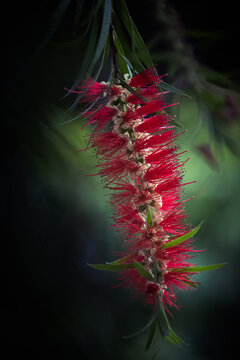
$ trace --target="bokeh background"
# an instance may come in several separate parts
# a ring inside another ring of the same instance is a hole
[[[148,323],[151,310],[125,288],[112,288],[117,282],[115,274],[94,271],[85,264],[113,260],[113,251],[121,249],[120,238],[111,228],[111,209],[108,204],[108,194],[99,178],[85,176],[94,173],[97,162],[94,152],[76,152],[85,147],[89,129],[80,130],[83,123],[79,120],[71,121],[78,113],[78,108],[68,111],[74,101],[74,97],[66,97],[65,87],[70,87],[79,71],[84,52],[84,44],[79,44],[73,30],[78,1],[47,1],[35,2],[24,1],[14,4],[5,4],[1,12],[2,20],[2,101],[1,163],[2,171],[1,201],[2,239],[1,263],[3,267],[1,289],[3,304],[1,308],[1,321],[4,358],[23,355],[27,360],[45,357],[69,359],[150,359],[187,360],[230,359],[238,352],[239,324],[239,244],[240,163],[239,159],[240,119],[239,15],[236,2],[203,2],[150,0],[146,1],[126,1],[131,15],[147,45],[160,74],[168,73],[167,82],[184,91],[188,95],[169,94],[169,101],[179,101],[180,105],[174,109],[181,133],[182,127],[188,131],[178,139],[181,149],[188,149],[192,159],[186,164],[185,181],[199,180],[185,188],[185,198],[196,196],[186,205],[191,225],[195,226],[203,220],[203,224],[196,238],[197,249],[207,249],[194,260],[196,264],[229,263],[225,268],[196,276],[199,283],[198,291],[179,292],[180,312],[174,311],[172,326],[188,345],[178,348],[173,347],[157,334],[148,353],[143,352],[147,334],[128,340],[121,339]],[[88,6],[95,6],[97,1],[90,1]]]

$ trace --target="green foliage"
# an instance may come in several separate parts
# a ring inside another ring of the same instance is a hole
[[[145,351],[147,351],[150,347],[152,343],[154,335],[155,335],[155,332],[157,324],[157,318],[156,316],[152,323],[150,327],[148,336],[145,348]]]
[[[201,222],[198,226],[184,235],[174,239],[164,244],[162,248],[165,249],[178,245],[192,237],[198,232],[202,224]]]
[[[222,263],[218,264],[215,264],[199,266],[194,266],[181,268],[175,269],[173,271],[177,272],[192,273],[196,273],[211,270],[215,270],[220,268],[228,264],[226,263]]]
[[[151,228],[152,228],[154,223],[153,222],[152,212],[150,207],[149,206],[146,212],[147,212],[147,226]]]
[[[144,268],[144,266],[139,263],[140,262],[134,261],[133,263],[135,267],[135,268],[142,277],[150,281],[153,281],[154,280],[154,276]]]
[[[110,271],[120,271],[128,269],[135,268],[135,264],[131,263],[123,263],[125,264],[119,263],[113,263],[109,264],[89,264],[87,265],[97,270]]]

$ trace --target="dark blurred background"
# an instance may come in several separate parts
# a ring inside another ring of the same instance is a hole
[[[146,334],[130,340],[122,340],[122,335],[127,335],[146,324],[152,311],[125,288],[110,288],[117,283],[115,274],[99,272],[87,267],[87,263],[99,263],[113,259],[113,251],[121,249],[120,238],[110,229],[111,211],[107,202],[107,193],[99,178],[85,176],[95,172],[96,159],[93,152],[76,152],[86,146],[87,128],[80,132],[81,120],[70,121],[77,115],[77,109],[67,112],[74,100],[72,96],[65,98],[66,88],[71,86],[79,70],[85,47],[75,40],[73,28],[78,1],[47,1],[39,2],[26,1],[4,4],[1,13],[2,39],[1,43],[2,77],[2,117],[1,155],[2,179],[1,213],[2,253],[1,311],[2,353],[4,359],[22,355],[28,360],[45,357],[69,359],[149,359],[159,349],[155,359],[186,360],[231,359],[237,352],[238,334],[239,270],[239,207],[240,197],[239,126],[240,114],[239,99],[240,61],[239,49],[239,13],[236,1],[221,2],[163,1],[126,1],[131,15],[148,47],[160,74],[169,73],[166,81],[185,92],[189,96],[169,95],[169,101],[181,101],[177,111],[177,121],[188,130],[179,140],[180,146],[190,151],[191,159],[186,166],[186,180],[198,182],[185,188],[185,197],[196,196],[187,205],[190,223],[194,226],[203,221],[202,227],[196,238],[196,248],[207,250],[194,260],[197,264],[229,262],[224,269],[196,276],[200,283],[197,291],[178,293],[182,311],[175,311],[172,326],[189,345],[178,349],[165,342],[159,334],[155,337],[151,351],[144,354]],[[90,1],[88,6],[96,6],[96,1]]]

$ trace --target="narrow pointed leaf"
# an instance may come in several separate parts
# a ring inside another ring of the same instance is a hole
[[[175,272],[181,272],[188,273],[201,272],[211,270],[215,270],[220,268],[226,265],[228,263],[221,263],[219,264],[205,265],[201,266],[197,266],[189,267],[174,269]]]
[[[124,81],[122,80],[124,79],[119,79],[122,86],[124,87],[130,92],[134,95],[138,97],[145,102],[149,102],[149,100],[145,97],[141,95],[141,94],[136,91]]]
[[[166,336],[169,334],[168,327],[168,323],[166,322],[166,318],[165,318],[161,309],[160,310],[158,313],[158,325],[160,332],[164,338]]]
[[[70,89],[71,90],[75,90],[76,88],[82,80],[86,75],[86,74],[90,75],[91,74],[95,64],[95,58],[96,46],[97,36],[99,24],[98,17],[94,18],[90,27],[90,31],[88,39],[88,45],[86,49],[85,50],[85,55],[83,61],[81,65],[81,68],[73,84]],[[70,92],[68,92],[66,96],[70,94]]]
[[[118,62],[119,68],[121,72],[122,76],[123,75],[127,73],[128,73],[128,66],[125,59],[124,58],[124,51],[121,43],[116,33],[115,33],[114,37],[114,41],[117,52]]]
[[[114,264],[89,264],[87,265],[97,270],[110,271],[119,271],[127,269],[130,269],[135,267],[133,263],[125,263],[123,264],[118,263]]]
[[[182,280],[182,282],[188,286],[193,288],[197,288],[197,286],[194,282]]]
[[[157,318],[155,318],[151,325],[150,330],[149,328],[149,333],[147,341],[145,348],[145,352],[146,351],[150,348],[151,345],[155,334],[157,322]]]
[[[163,334],[166,340],[168,340],[172,345],[177,346],[178,346],[184,343],[184,342],[173,330],[170,324],[163,304],[161,303],[160,302],[159,317],[159,326],[160,330]]]
[[[134,33],[135,37],[136,47],[138,51],[137,54],[139,58],[140,56],[141,61],[148,67],[153,67],[154,65],[152,59],[148,50],[143,39],[142,38],[136,26],[132,20],[132,26]]]
[[[128,57],[131,57],[131,61],[135,69],[139,72],[145,69],[145,67],[150,67],[154,66],[153,62],[144,41],[138,31],[136,26],[133,21],[129,13],[128,9],[124,0],[117,0],[116,3],[116,14],[121,20],[124,26],[128,32],[128,39],[129,37],[131,42],[129,45],[129,41],[125,35],[126,42],[123,40],[122,35],[120,39],[124,47],[127,45],[129,49],[129,51],[124,50]],[[118,22],[118,34],[120,37],[119,24],[118,19],[114,18],[114,22]]]
[[[148,227],[152,228],[153,226],[153,222],[152,213],[150,208],[148,208],[147,213],[147,223]]]
[[[121,337],[124,339],[128,339],[139,335],[148,329],[152,324],[156,318],[155,315],[143,328],[130,335]]]
[[[136,269],[139,273],[140,274],[146,279],[150,281],[153,281],[154,279],[153,275],[144,268],[144,266],[139,263],[140,262],[135,261],[133,262]]]
[[[129,258],[129,256],[125,256],[125,257],[118,259],[112,262],[106,262],[106,264],[107,264],[110,265],[108,264],[112,265],[116,264],[120,264],[125,261]]]
[[[170,336],[173,341],[173,342],[175,346],[179,346],[185,342],[174,332],[172,328],[170,330]]]
[[[100,35],[99,38],[97,45],[95,56],[95,62],[97,61],[103,50],[105,46],[109,32],[111,19],[112,4],[111,0],[105,0],[104,5],[104,11],[103,18]]]
[[[178,245],[183,242],[192,237],[198,232],[202,224],[202,221],[197,227],[185,234],[168,242],[164,244],[162,248],[165,249]]]
[[[184,96],[190,99],[192,99],[192,97],[179,89],[163,81],[161,81],[160,86],[163,89],[171,92],[178,95]]]

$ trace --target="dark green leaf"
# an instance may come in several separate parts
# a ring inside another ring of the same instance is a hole
[[[138,97],[145,102],[149,102],[149,100],[145,97],[140,94],[136,91],[124,81],[125,80],[120,79],[120,82],[123,87],[124,87],[130,92],[134,95]]]
[[[112,264],[86,264],[89,266],[97,270],[110,271],[119,271],[127,269],[130,269],[135,267],[135,264],[131,263],[123,263],[125,264],[118,263],[114,264],[114,263]]]
[[[172,343],[172,344],[176,346],[181,346],[179,345],[184,344],[184,341],[174,332],[172,328],[171,327],[169,333],[171,334],[168,336],[166,336],[166,339]]]
[[[139,335],[149,328],[153,322],[156,318],[156,316],[154,316],[143,328],[132,334],[127,336],[123,336],[123,339],[128,339]]]
[[[174,118],[173,117],[170,121],[171,124],[173,125],[181,128],[184,129],[183,125],[180,123]]]
[[[163,312],[161,308],[161,306],[158,313],[158,324],[160,332],[162,335],[164,337],[169,334],[168,327],[168,321],[166,321],[166,316],[164,316]]]
[[[189,95],[180,90],[172,85],[169,84],[163,81],[161,81],[160,86],[163,89],[174,93],[175,94],[183,96],[185,96],[190,99],[191,99],[193,98]]]
[[[154,66],[151,57],[147,48],[144,41],[139,33],[137,28],[132,19],[129,13],[128,9],[124,0],[118,0],[117,3],[118,7],[118,11],[120,15],[122,20],[128,31],[131,38],[132,48],[133,53],[134,51],[134,55],[137,52],[136,56],[138,56],[140,61],[144,63],[146,67],[150,67]]]
[[[84,77],[86,77],[86,74],[90,75],[91,74],[95,64],[94,58],[95,59],[96,44],[98,29],[99,24],[97,16],[96,18],[94,18],[93,22],[90,28],[90,33],[88,39],[88,45],[86,49],[85,50],[85,54],[81,68],[79,73],[74,83],[70,89],[71,90],[75,90],[75,89],[79,84]]]
[[[172,271],[179,272],[190,273],[201,272],[211,270],[215,270],[220,268],[226,265],[228,263],[221,263],[219,264],[205,265],[201,266],[197,266],[189,267],[175,269]]]
[[[169,322],[163,303],[160,303],[159,315],[159,319],[160,329],[163,332],[164,336],[172,345],[177,346],[178,346],[184,343],[184,342],[173,330]]]
[[[194,282],[185,280],[180,280],[188,286],[192,287],[193,288],[197,288],[197,286]]]
[[[116,33],[114,35],[114,43],[116,48],[118,60],[118,65],[122,75],[129,73],[129,71],[127,63],[124,57],[124,51],[121,43]]]
[[[132,20],[132,25],[135,37],[136,45],[136,47],[138,51],[137,55],[141,60],[147,67],[153,67],[154,65],[152,59],[146,46],[145,43],[137,29],[137,28],[133,21]]]
[[[202,221],[197,227],[185,234],[168,242],[164,244],[162,248],[165,249],[178,245],[183,242],[192,237],[198,232],[202,224]]]
[[[125,256],[125,257],[118,259],[112,262],[106,262],[106,264],[109,264],[107,265],[112,264],[114,265],[115,264],[120,264],[125,261],[129,258],[129,256]]]
[[[136,269],[139,273],[140,275],[141,273],[141,276],[150,281],[153,281],[154,279],[153,275],[144,268],[144,266],[139,263],[140,262],[134,261],[133,263]]]
[[[51,16],[44,24],[40,30],[41,38],[41,43],[39,43],[35,50],[35,54],[37,55],[51,38],[54,34],[67,8],[70,3],[70,0],[60,0],[58,3]]]
[[[151,325],[150,330],[149,328],[149,333],[147,341],[145,348],[145,351],[147,351],[150,347],[152,343],[154,335],[155,335],[156,328],[157,322],[157,318],[155,318]]]
[[[154,66],[150,55],[148,50],[133,21],[128,11],[126,4],[124,0],[118,0],[114,2],[115,6],[115,10],[116,14],[113,16],[114,26],[116,29],[121,42],[124,48],[125,53],[130,60],[134,68],[138,72],[140,72],[146,68]]]
[[[106,44],[107,38],[109,34],[110,25],[111,21],[111,18],[112,4],[111,0],[105,0],[104,5],[104,9],[102,25],[100,34],[99,39],[97,45],[95,56],[95,62],[97,61],[103,50]]]

